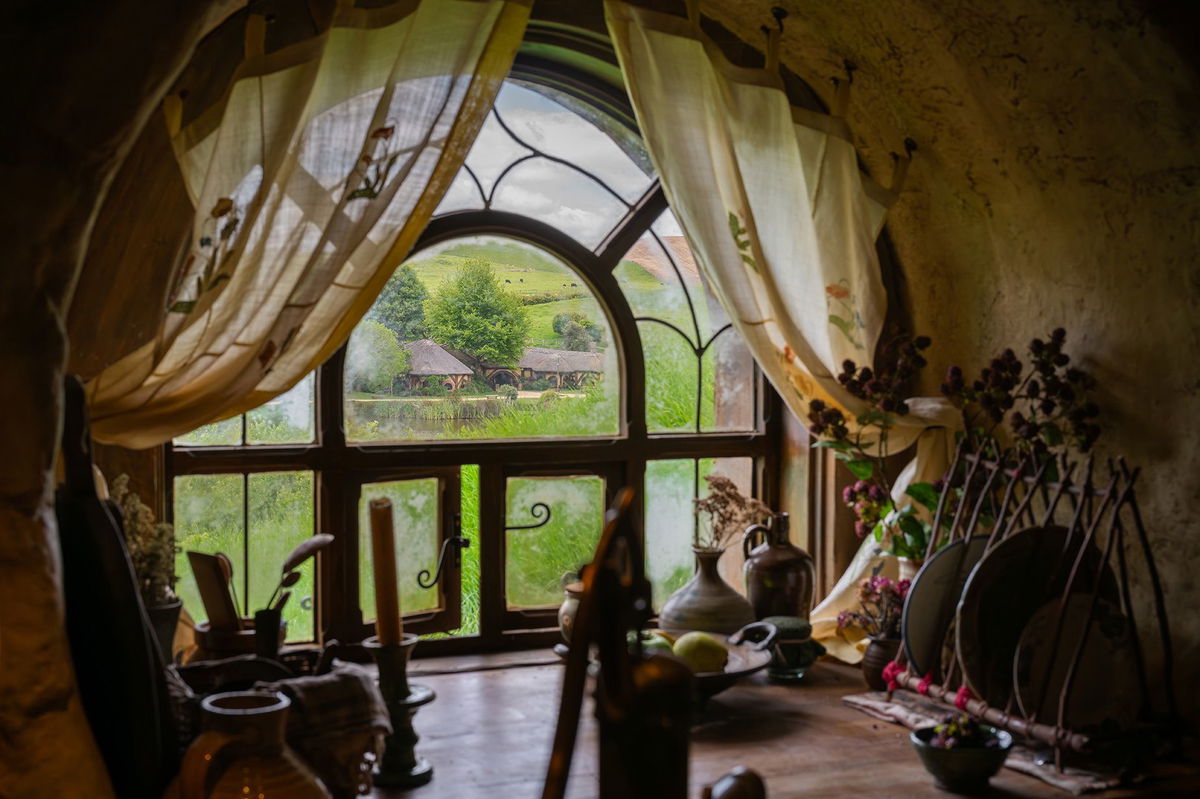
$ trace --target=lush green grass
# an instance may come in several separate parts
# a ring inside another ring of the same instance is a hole
[[[187,550],[228,554],[234,566],[233,582],[241,613],[248,616],[265,606],[280,577],[279,569],[290,550],[313,533],[313,476],[311,472],[252,473],[246,482],[248,489],[248,535],[244,535],[242,475],[200,475],[175,478],[174,516],[178,553],[176,561],[177,591],[196,621],[207,619],[186,555]],[[302,599],[313,596],[312,561],[302,566],[302,580],[293,587],[283,615],[288,624],[288,639],[301,641],[313,639],[313,610],[302,608]],[[247,574],[244,546],[248,551],[251,567]],[[245,591],[248,576],[249,594]]]
[[[552,327],[553,319],[559,314],[577,312],[582,313],[605,329],[605,343],[611,341],[611,333],[607,330],[608,324],[596,300],[590,297],[576,299],[560,300],[554,302],[525,306],[526,313],[530,321],[529,339],[537,346],[556,348],[561,347],[561,339]]]
[[[617,430],[617,403],[612,385],[606,381],[591,387],[580,396],[560,396],[550,399],[510,403],[502,414],[452,430],[447,430],[443,438],[472,439],[511,438],[515,439],[554,436],[568,436],[575,437],[616,434]]]
[[[559,605],[563,599],[562,587],[564,575],[577,573],[582,565],[590,561],[601,530],[605,506],[603,478],[589,475],[544,477],[516,477],[508,479],[506,523],[514,527],[536,524],[543,520],[532,513],[535,503],[545,503],[551,510],[551,516],[545,525],[533,529],[511,530],[506,535],[506,593],[509,604],[518,607],[538,607]]]

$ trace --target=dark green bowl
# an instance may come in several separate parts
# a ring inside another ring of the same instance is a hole
[[[958,793],[972,793],[984,790],[989,781],[1001,768],[1012,745],[1012,736],[1007,732],[984,726],[983,730],[1000,740],[999,746],[990,748],[980,747],[961,747],[950,749],[935,748],[929,743],[935,734],[933,726],[911,731],[910,739],[924,766],[941,788]]]

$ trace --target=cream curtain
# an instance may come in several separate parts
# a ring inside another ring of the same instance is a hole
[[[181,126],[185,109],[177,96],[164,105],[166,125],[195,210],[191,246],[156,339],[107,368],[87,386],[97,439],[138,449],[154,445],[207,423],[246,411],[289,389],[343,343],[421,232],[459,168],[511,65],[528,19],[528,0],[406,0],[371,9],[356,9],[342,0],[325,35],[264,55],[265,20],[251,15],[246,30],[244,59],[222,100]]]
[[[805,420],[808,402],[816,397],[845,410],[851,419],[863,407],[835,379],[844,359],[871,365],[886,311],[886,297],[874,246],[892,195],[861,174],[845,121],[791,106],[776,74],[777,38],[773,38],[766,70],[734,68],[699,30],[696,2],[690,2],[687,21],[610,0],[605,3],[607,21],[646,144],[673,210],[708,281],[759,364],[794,413]],[[914,399],[888,444],[894,452],[922,439],[917,456],[896,486],[899,496],[911,480],[937,479],[946,469],[957,412],[939,399]],[[837,612],[853,605],[856,581],[878,565],[895,574],[896,559],[878,554],[875,542],[868,537],[849,571],[813,613],[814,633],[839,657],[856,662],[861,652],[835,636]]]

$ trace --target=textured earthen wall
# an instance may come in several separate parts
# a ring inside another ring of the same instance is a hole
[[[0,185],[4,188],[0,222],[0,390],[0,439],[5,447],[0,463],[0,795],[13,799],[49,796],[102,798],[112,795],[105,767],[95,747],[77,695],[64,627],[58,537],[53,507],[54,467],[61,433],[62,375],[66,360],[65,318],[96,212],[115,173],[159,99],[200,38],[238,5],[234,0],[196,0],[157,4],[126,0],[99,3],[25,1],[8,6],[9,32],[0,59],[7,124],[0,126]]]
[[[890,174],[889,151],[899,151],[906,135],[920,143],[905,190],[888,220],[917,330],[933,336],[933,373],[953,362],[977,368],[1000,349],[1063,325],[1069,330],[1068,349],[1099,377],[1106,430],[1100,454],[1123,453],[1144,469],[1139,495],[1163,575],[1179,652],[1179,685],[1194,718],[1200,701],[1193,675],[1200,669],[1200,614],[1196,613],[1200,564],[1200,194],[1200,86],[1195,65],[1174,43],[1197,23],[1181,2],[1149,4],[1111,0],[972,0],[957,3],[941,0],[788,0],[782,60],[826,98],[845,58],[858,65],[849,119],[866,164],[885,181]],[[769,21],[772,2],[724,0],[702,4],[702,11],[751,43],[763,41],[757,26]],[[925,390],[936,392],[941,374],[930,373]]]

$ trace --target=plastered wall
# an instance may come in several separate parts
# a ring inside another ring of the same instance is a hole
[[[957,363],[976,370],[1004,346],[1019,346],[1061,324],[1069,330],[1068,350],[1100,379],[1105,433],[1099,455],[1122,453],[1144,470],[1138,493],[1162,572],[1178,651],[1178,684],[1189,716],[1200,717],[1200,692],[1191,676],[1200,672],[1200,401],[1200,92],[1194,56],[1176,46],[1198,21],[1184,3],[1004,0],[809,0],[781,3],[788,11],[781,60],[830,101],[830,80],[849,58],[857,67],[848,117],[867,167],[886,181],[891,172],[889,151],[900,151],[907,136],[920,147],[889,224],[913,321],[935,341],[924,389],[935,393],[946,364]],[[760,41],[773,3],[725,0],[703,4],[701,10],[749,42]]]

